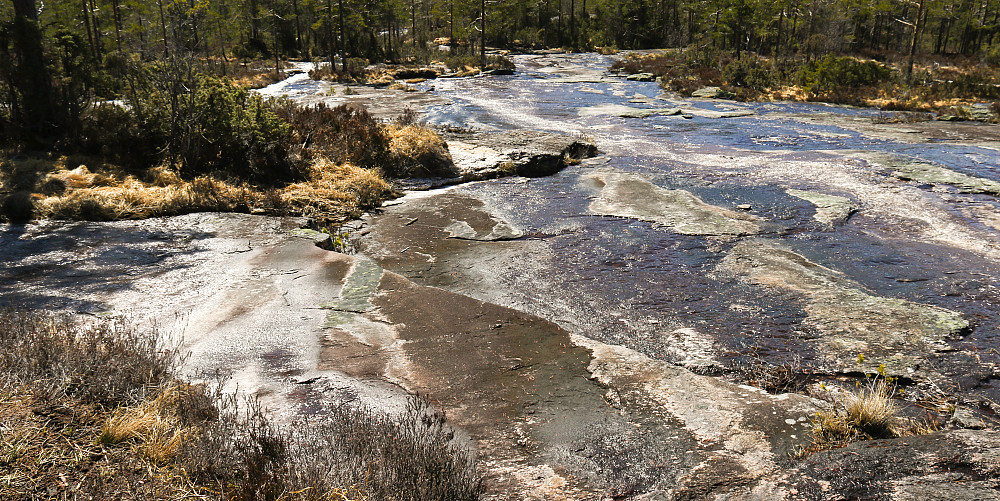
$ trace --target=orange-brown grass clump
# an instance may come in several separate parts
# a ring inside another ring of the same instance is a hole
[[[359,216],[363,210],[375,207],[395,194],[390,184],[381,177],[377,170],[335,164],[321,158],[312,162],[305,180],[277,187],[258,186],[244,182],[200,176],[186,181],[172,169],[161,167],[150,169],[140,178],[111,166],[99,165],[100,172],[92,172],[84,164],[68,170],[66,157],[54,162],[31,161],[31,169],[38,173],[32,187],[23,192],[29,194],[26,208],[9,208],[28,212],[35,218],[106,221],[167,216],[206,211],[221,212],[240,212],[271,215],[303,215],[316,218],[323,225],[336,223]],[[6,171],[18,170],[15,166],[20,161],[8,161],[2,165]]]
[[[238,86],[247,89],[257,89],[262,88],[280,81],[288,76],[283,72],[276,72],[272,69],[256,72],[252,72],[234,77],[232,78],[232,82]]]
[[[386,125],[384,129],[389,139],[389,151],[396,160],[393,175],[397,177],[450,177],[459,175],[448,149],[447,143],[434,131],[428,128],[413,124],[396,123]]]
[[[349,165],[339,165],[321,159],[312,166],[308,181],[288,185],[277,192],[283,209],[287,212],[313,217],[318,220],[339,221],[360,216],[362,210],[377,206],[383,201],[393,196],[394,192],[391,186],[378,172]]]

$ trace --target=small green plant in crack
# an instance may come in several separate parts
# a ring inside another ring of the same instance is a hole
[[[332,244],[332,251],[344,254],[356,254],[357,250],[351,239],[351,234],[350,232],[339,227],[331,228],[323,228],[323,232],[330,235]]]

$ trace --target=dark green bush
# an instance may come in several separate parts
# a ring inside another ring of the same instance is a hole
[[[321,103],[313,107],[300,107],[290,103],[285,103],[277,108],[277,115],[289,123],[293,131],[293,139],[305,158],[320,156],[324,157],[336,163],[347,163],[366,168],[387,168],[390,160],[389,142],[379,122],[365,110],[344,105],[330,108]]]
[[[74,144],[67,146],[66,149],[102,156],[125,168],[138,170],[147,168],[159,162],[167,139],[159,120],[167,118],[158,113],[153,116],[140,114],[116,103],[102,103],[84,113],[81,118],[81,131],[74,140]]]
[[[947,88],[949,95],[953,95],[975,99],[993,100],[1000,99],[1000,77],[997,72],[981,66],[979,66],[970,71],[961,73],[955,76],[953,80],[944,84]]]
[[[220,171],[241,178],[259,181],[295,179],[297,173],[287,154],[291,129],[259,95],[214,78],[201,78],[194,92],[183,96],[180,107],[192,110],[187,124],[181,124],[183,133],[170,135],[183,161],[182,172],[191,175]]]
[[[854,90],[864,87],[870,87],[890,82],[893,77],[892,70],[875,61],[859,61],[850,57],[837,57],[830,54],[820,59],[808,62],[799,69],[797,76],[798,83],[807,91],[814,94],[833,93],[845,90]]]
[[[108,103],[99,105],[83,116],[81,130],[76,146],[83,152],[101,155],[127,168],[140,169],[151,167],[163,161],[179,165],[181,174],[190,177],[216,172],[258,182],[272,182],[299,178],[298,167],[288,154],[292,127],[277,115],[272,106],[258,95],[219,79],[195,73],[184,75],[182,71],[177,81],[142,87],[129,94],[123,103]]]
[[[722,77],[729,85],[746,88],[759,92],[763,92],[778,84],[771,63],[759,57],[745,56],[745,57],[732,61],[723,68]]]

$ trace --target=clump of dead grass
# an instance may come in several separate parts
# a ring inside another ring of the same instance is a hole
[[[381,123],[364,110],[347,107],[302,107],[276,104],[275,117],[290,127],[288,161],[295,166],[295,175],[290,177],[238,176],[237,171],[181,171],[163,164],[150,168],[123,168],[104,162],[101,158],[76,155],[52,159],[0,160],[0,216],[11,222],[27,222],[35,218],[103,221],[171,216],[195,212],[245,212],[264,215],[303,215],[315,218],[323,226],[336,225],[382,203],[397,194],[383,178],[426,177],[456,177],[458,173],[444,140],[433,130],[413,122],[412,113],[405,123]]]
[[[900,428],[898,421],[899,407],[892,397],[892,390],[883,379],[878,379],[854,392],[844,392],[838,406],[833,409],[819,413],[816,421],[817,431],[825,441],[836,443],[845,443],[859,439],[891,438],[899,436]]]
[[[279,191],[280,200],[285,211],[315,218],[325,223],[359,216],[362,210],[376,206],[394,195],[394,191],[389,183],[375,171],[347,164],[339,165],[321,159],[312,166],[308,181],[290,184]]]
[[[22,500],[49,499],[170,499],[191,491],[184,483],[169,479],[175,474],[160,472],[129,451],[106,447],[98,442],[102,423],[118,409],[140,402],[170,378],[177,359],[173,351],[165,349],[155,332],[141,331],[122,319],[81,319],[51,313],[7,310],[0,313],[0,468],[4,473],[0,486],[0,499]]]
[[[115,176],[92,173],[83,166],[70,170],[57,170],[47,175],[43,184],[52,184],[52,180],[58,180],[63,188],[52,192],[31,194],[32,211],[35,217],[56,219],[104,221],[169,216],[201,211],[244,212],[273,215],[294,214],[313,217],[325,224],[359,216],[362,210],[377,206],[395,193],[390,185],[374,170],[347,165],[338,165],[321,158],[312,163],[306,180],[281,187],[265,187],[202,176],[185,181],[172,169],[161,167],[150,169],[142,179],[130,175],[121,180]]]
[[[389,140],[389,150],[395,160],[393,170],[387,174],[395,177],[452,177],[458,175],[458,171],[448,150],[447,143],[432,129],[414,123],[395,123],[388,124],[384,127]]]
[[[244,183],[236,184],[204,176],[188,181],[176,179],[169,184],[162,185],[168,179],[165,175],[150,184],[130,176],[114,186],[91,186],[65,190],[62,194],[37,198],[35,205],[36,214],[42,218],[103,221],[123,219],[138,219],[203,211],[238,212],[250,212],[255,211],[272,212],[278,210],[268,192]]]
[[[859,383],[856,390],[836,390],[832,408],[817,413],[813,421],[814,428],[813,443],[801,450],[802,455],[826,449],[841,447],[855,441],[892,438],[932,433],[940,428],[940,424],[928,419],[919,420],[903,416],[902,407],[895,398],[896,387],[892,378],[886,376],[880,367],[879,373],[869,375],[865,384]]]
[[[112,412],[103,424],[96,442],[102,445],[113,445],[130,440],[139,454],[155,464],[162,464],[177,456],[182,446],[197,438],[199,431],[199,423],[216,415],[213,399],[206,393],[204,385],[194,385],[172,382],[163,388],[151,398],[137,405],[119,408]]]
[[[232,77],[231,82],[237,86],[247,89],[259,89],[278,82],[288,77],[284,72],[277,72],[272,69],[265,69],[255,72],[249,72]]]

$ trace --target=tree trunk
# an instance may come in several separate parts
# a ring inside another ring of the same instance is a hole
[[[293,7],[295,20],[296,36],[296,51],[301,53],[302,49],[301,40],[301,29],[300,24],[298,3],[297,0],[292,0]]]
[[[14,16],[12,35],[15,62],[13,74],[10,78],[17,92],[12,98],[13,122],[23,129],[25,139],[33,146],[44,142],[44,138],[53,136],[56,131],[56,110],[52,93],[51,80],[44,59],[41,30],[38,20],[38,12],[34,0],[13,0]]]
[[[94,0],[89,0],[89,9],[92,17],[91,20],[94,31],[96,52],[95,53],[95,57],[99,62],[103,57],[103,50],[102,35],[100,27],[99,19],[97,15],[97,8]]]
[[[416,7],[415,0],[410,0],[411,12],[411,30],[410,35],[412,39],[412,45],[417,48],[416,23]]]
[[[342,71],[347,72],[348,70],[346,47],[344,11],[344,0],[338,0],[339,18],[339,29],[340,35],[339,40],[341,53]],[[332,65],[332,58],[331,63]]]
[[[575,27],[576,29],[575,12],[575,0],[570,0],[570,18],[569,22],[570,26],[570,40],[569,40],[571,48],[576,48],[576,34]]]
[[[96,54],[96,48],[94,42],[94,37],[92,31],[90,19],[90,15],[88,7],[86,0],[82,0],[81,4],[82,8],[83,17],[87,35],[88,42],[91,49],[92,54]]]
[[[912,84],[912,72],[915,55],[919,37],[920,31],[923,25],[923,19],[925,0],[919,0],[917,13],[914,19],[912,36],[911,38],[905,74],[907,84]]]
[[[480,67],[484,72],[486,68],[486,54],[485,56],[486,48],[486,31],[485,27],[486,17],[486,5],[485,0],[481,0],[480,23],[481,40],[480,41]]]
[[[119,6],[118,0],[112,0],[112,8],[114,21],[115,25],[116,39],[117,49],[120,54],[122,52],[121,29],[121,24]]]
[[[163,6],[163,0],[158,0],[159,13],[160,17],[162,34],[163,38],[163,43],[164,55],[168,57],[169,53],[167,38],[167,32],[166,28],[164,11]]]
[[[776,37],[774,45],[774,56],[781,56],[781,43],[783,32],[783,24],[785,9],[782,7],[779,12],[779,16]]]
[[[333,33],[333,12],[331,0],[327,0],[327,8],[325,24],[327,29],[327,39],[328,57],[330,64],[330,69],[332,74],[336,69],[335,58],[335,45]]]

